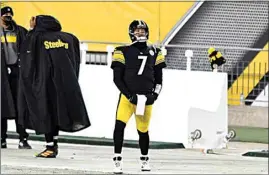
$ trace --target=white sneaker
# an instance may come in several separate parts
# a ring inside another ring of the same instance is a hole
[[[150,165],[149,162],[149,157],[147,156],[142,156],[141,158],[140,156],[141,166],[141,171],[151,171]]]
[[[114,164],[115,165],[114,170],[113,169],[114,174],[122,174],[123,173],[122,170],[122,157],[118,156],[120,157],[115,157],[113,158]]]

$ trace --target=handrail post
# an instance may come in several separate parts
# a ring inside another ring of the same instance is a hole
[[[81,60],[81,64],[86,64],[86,59],[88,47],[88,44],[83,42],[81,42],[80,45],[80,52]]]
[[[193,51],[191,50],[187,50],[185,51],[185,55],[187,58],[187,65],[186,69],[187,71],[191,71],[191,60],[193,56]]]
[[[112,55],[114,51],[114,46],[110,45],[107,45],[106,49],[107,51],[107,65],[110,66],[112,62]]]

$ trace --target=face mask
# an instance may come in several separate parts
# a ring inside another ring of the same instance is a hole
[[[3,17],[5,22],[12,21],[12,16],[5,16]]]
[[[12,17],[13,16],[4,16],[4,19],[3,19],[6,25],[8,26],[12,25],[12,20],[13,22]]]

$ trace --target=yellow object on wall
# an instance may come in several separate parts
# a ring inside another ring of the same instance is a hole
[[[152,43],[161,42],[178,21],[183,17],[194,4],[196,2],[9,2],[5,4],[12,7],[15,14],[14,18],[17,22],[19,24],[29,28],[29,21],[32,16],[43,14],[51,15],[57,18],[61,22],[63,30],[74,34],[81,40],[107,41],[114,42],[130,42],[128,31],[128,27],[132,20],[137,19],[142,19],[147,22],[150,28],[150,40]],[[101,45],[91,44],[89,47],[90,50],[101,51],[105,51],[105,45]]]

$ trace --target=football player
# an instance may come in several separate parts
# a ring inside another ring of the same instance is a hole
[[[150,171],[148,151],[149,149],[149,135],[148,131],[152,110],[152,106],[157,99],[162,89],[162,69],[166,67],[165,59],[160,49],[153,46],[148,46],[147,41],[149,37],[149,29],[147,24],[142,20],[134,20],[129,26],[129,34],[132,44],[125,46],[116,47],[113,54],[113,58],[111,66],[114,76],[114,82],[120,92],[119,100],[116,115],[116,119],[113,137],[114,141],[114,151],[115,155],[113,159],[115,166],[114,173],[118,174],[122,173],[122,157],[121,155],[124,137],[124,132],[127,122],[134,113],[135,117],[137,130],[139,137],[139,145],[141,152],[141,171]],[[146,101],[144,104],[145,109],[142,115],[136,113],[137,104],[139,100],[138,95],[146,97]]]

